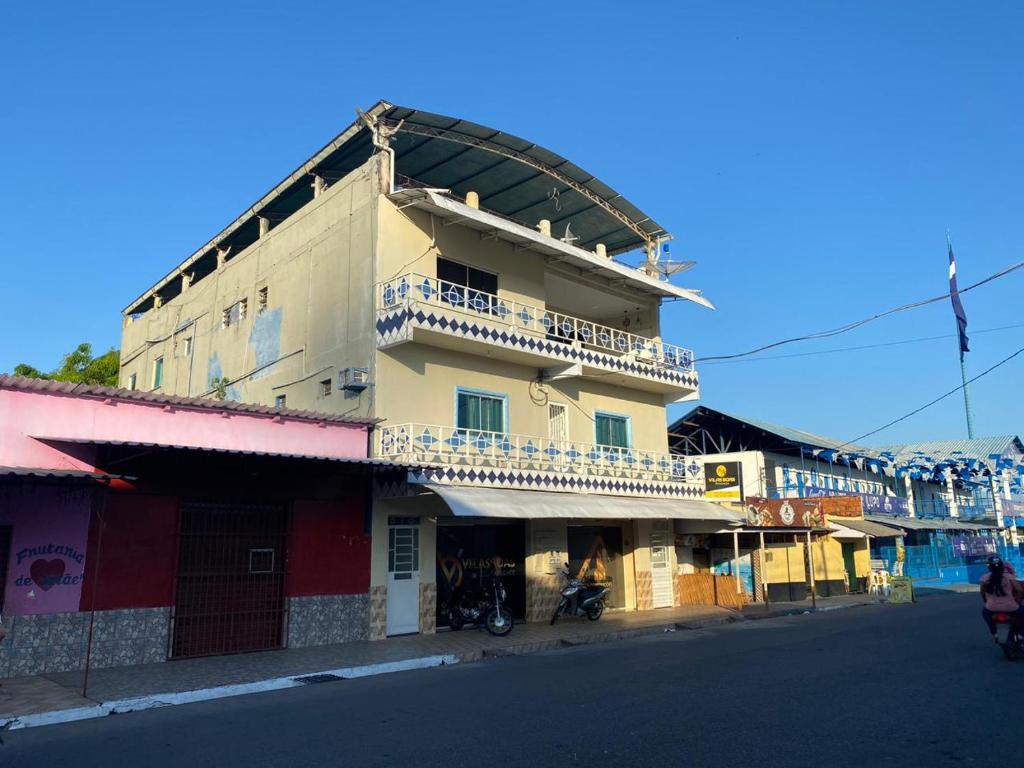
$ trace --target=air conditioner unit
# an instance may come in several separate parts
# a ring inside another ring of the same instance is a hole
[[[339,384],[340,388],[347,391],[360,392],[366,389],[369,385],[369,373],[367,368],[360,368],[350,367],[342,370],[339,375]]]

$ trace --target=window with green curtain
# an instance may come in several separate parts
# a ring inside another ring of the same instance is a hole
[[[628,421],[627,417],[604,414],[595,414],[596,432],[596,444],[607,446],[625,448],[629,448]]]
[[[505,418],[505,398],[461,391],[458,394],[457,416],[457,428],[494,432],[502,432],[506,431]]]

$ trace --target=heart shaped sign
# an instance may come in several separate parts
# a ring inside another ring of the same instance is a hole
[[[46,591],[59,583],[65,572],[65,562],[60,559],[55,559],[49,560],[39,559],[32,562],[30,568],[30,577],[42,590]]]

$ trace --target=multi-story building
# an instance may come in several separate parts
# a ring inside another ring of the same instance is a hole
[[[451,586],[498,571],[507,577],[515,610],[529,619],[547,615],[557,594],[557,570],[564,562],[614,583],[612,607],[635,609],[674,604],[672,518],[732,519],[737,516],[705,502],[700,466],[668,453],[665,404],[696,398],[700,389],[691,351],[662,339],[658,308],[667,299],[711,307],[699,292],[678,287],[659,275],[655,262],[668,233],[614,190],[562,157],[522,139],[481,125],[379,102],[232,223],[130,304],[124,310],[121,385],[186,395],[203,395],[376,419],[373,455],[427,467],[410,472],[408,485],[379,489],[372,525],[371,635],[433,630]],[[641,252],[640,268],[614,258],[627,251]]]

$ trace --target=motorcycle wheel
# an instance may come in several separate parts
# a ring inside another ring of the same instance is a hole
[[[604,608],[603,600],[598,600],[597,602],[587,608],[586,613],[588,620],[595,621],[599,620],[603,614]]]
[[[461,630],[465,625],[464,619],[460,612],[452,610],[449,610],[448,615],[449,628],[454,631]]]
[[[503,636],[508,634],[513,629],[513,619],[511,614],[505,607],[495,607],[488,614],[485,621],[486,627],[489,633],[496,636]]]

